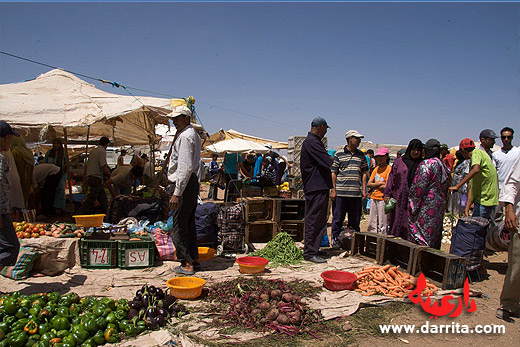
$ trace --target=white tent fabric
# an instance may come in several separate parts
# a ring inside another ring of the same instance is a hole
[[[51,139],[57,136],[63,136],[63,127],[67,128],[68,139],[85,139],[87,131],[87,125],[90,125],[90,139],[98,139],[102,136],[113,138],[116,146],[127,145],[141,145],[159,141],[161,137],[155,134],[155,125],[160,124],[169,125],[167,115],[171,112],[170,99],[161,98],[119,95],[105,92],[67,72],[56,69],[41,75],[36,79],[20,83],[0,85],[0,119],[5,120],[22,133],[27,142],[36,142],[42,139]]]
[[[225,131],[222,129],[220,129],[219,132],[212,134],[209,139],[211,143],[218,143],[218,142],[235,138],[239,138],[250,141],[255,142],[261,145],[265,145],[266,143],[270,143],[274,149],[288,149],[288,142],[283,142],[262,138],[247,134],[242,133],[232,129]]]
[[[219,142],[215,144],[206,146],[206,150],[216,153],[247,153],[251,152],[260,153],[265,153],[269,151],[269,149],[255,142],[245,140],[243,139],[237,138]]]

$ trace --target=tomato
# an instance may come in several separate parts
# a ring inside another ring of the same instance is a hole
[[[30,238],[31,236],[32,235],[28,232],[24,232],[23,235],[24,238]]]
[[[45,230],[41,229],[40,228],[39,235],[43,236],[44,234],[45,236]]]
[[[16,233],[18,238],[23,239],[23,234],[20,232],[18,232]]]
[[[37,238],[41,235],[39,233],[35,232],[31,234],[31,237],[33,238]]]

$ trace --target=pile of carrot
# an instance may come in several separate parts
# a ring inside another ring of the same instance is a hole
[[[399,266],[386,265],[384,266],[368,266],[356,273],[357,279],[357,287],[356,291],[360,292],[363,296],[369,296],[377,294],[393,297],[397,297],[401,298],[407,296],[411,290],[415,288],[417,279],[407,273],[399,271]],[[421,293],[424,295],[432,295],[438,288],[427,280],[426,279],[427,288]]]

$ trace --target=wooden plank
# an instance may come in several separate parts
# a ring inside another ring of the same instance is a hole
[[[279,223],[280,227],[280,231],[288,233],[293,239],[295,241],[299,242],[303,242],[304,240],[304,233],[305,223],[300,221],[283,221]]]
[[[245,240],[246,244],[251,243],[264,243],[270,241],[275,236],[278,231],[278,223],[272,222],[263,221],[261,222],[246,223],[245,228]]]
[[[352,255],[359,254],[377,261],[379,255],[381,251],[383,240],[390,237],[389,235],[367,232],[355,232],[353,236],[352,249]]]

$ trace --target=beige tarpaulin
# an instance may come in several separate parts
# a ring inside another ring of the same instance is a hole
[[[248,141],[255,142],[263,146],[267,143],[270,143],[274,149],[288,149],[288,143],[284,142],[276,141],[258,137],[252,135],[244,134],[232,129],[226,131],[222,130],[209,136],[209,143],[213,144],[217,143],[221,141],[233,139],[243,139]]]
[[[155,132],[155,125],[160,124],[169,125],[167,116],[172,110],[170,104],[172,99],[113,94],[98,89],[94,86],[67,72],[60,70],[52,70],[32,80],[19,83],[0,85],[0,119],[7,121],[24,136],[27,142],[37,142],[41,139],[52,139],[56,137],[63,137],[63,128],[67,127],[68,140],[85,140],[88,125],[90,125],[90,139],[99,139],[102,135],[116,140],[115,146],[130,145],[146,145],[157,142],[161,139]]]

